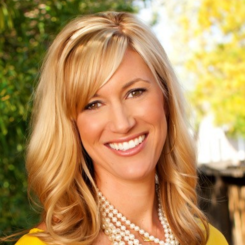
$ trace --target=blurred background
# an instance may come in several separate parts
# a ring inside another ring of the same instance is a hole
[[[39,213],[29,202],[27,196],[27,185],[25,167],[25,151],[29,133],[29,126],[32,103],[32,95],[38,79],[40,67],[45,53],[54,37],[67,22],[79,15],[109,10],[134,12],[145,22],[150,25],[165,49],[174,67],[189,104],[188,111],[190,122],[190,131],[195,139],[197,147],[197,161],[200,178],[200,182],[198,190],[200,197],[200,205],[210,219],[211,223],[223,232],[230,245],[241,245],[245,243],[245,126],[245,1],[214,0],[133,0],[30,0],[0,0],[0,236],[32,227],[39,221]]]

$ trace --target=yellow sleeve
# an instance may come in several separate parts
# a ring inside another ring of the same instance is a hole
[[[228,244],[224,236],[221,232],[211,225],[209,223],[210,233],[209,238],[207,244],[208,245],[228,245]]]
[[[23,236],[17,241],[18,242],[14,245],[48,245],[42,241],[37,237],[31,236],[29,234],[27,234]],[[33,233],[40,232],[42,231],[36,228],[33,229],[29,231],[31,232],[28,233]]]

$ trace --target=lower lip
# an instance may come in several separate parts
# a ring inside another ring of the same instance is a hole
[[[113,149],[109,146],[107,146],[109,149],[118,155],[123,156],[131,156],[136,154],[140,152],[144,147],[147,139],[147,135],[145,135],[144,141],[135,147],[127,150],[125,151],[117,150]]]

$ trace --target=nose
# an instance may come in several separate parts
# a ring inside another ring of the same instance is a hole
[[[132,110],[121,104],[119,105],[115,105],[113,106],[111,111],[110,112],[110,118],[109,127],[112,132],[117,133],[122,133],[120,134],[126,133],[135,126],[136,122],[135,119],[132,114]]]

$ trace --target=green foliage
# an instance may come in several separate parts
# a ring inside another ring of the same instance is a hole
[[[51,41],[54,37],[65,24],[76,16],[102,11],[112,10],[133,12],[132,0],[68,0],[64,1],[60,0],[27,0],[23,1],[13,0],[0,0],[0,116],[0,195],[0,236],[33,226],[38,220],[38,216],[30,207],[26,194],[27,184],[24,163],[25,147],[28,136],[28,126],[32,105],[31,96],[35,87],[42,59]]]

